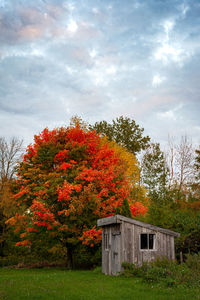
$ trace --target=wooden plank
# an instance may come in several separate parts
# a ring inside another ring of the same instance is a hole
[[[163,251],[164,249],[163,254],[163,255],[167,257],[167,241],[166,234],[164,234],[163,237]]]
[[[111,275],[112,273],[112,263],[111,258],[112,260],[111,252],[111,248],[112,244],[111,246],[112,241],[111,238],[112,230],[112,226],[109,226],[109,245],[108,260],[108,274]]]
[[[102,273],[106,274],[105,258],[105,252],[104,248],[105,248],[104,244],[104,240],[103,237],[105,233],[105,228],[103,228],[102,233]]]
[[[140,249],[140,235],[142,232],[142,227],[138,226],[137,225],[136,237],[137,253],[137,263],[138,265],[142,265],[143,261],[143,253]]]
[[[123,259],[123,255],[122,251],[123,247],[123,239],[122,241],[123,237],[123,232],[122,234],[123,230],[123,221],[120,225],[119,223],[120,227],[120,233],[121,231],[120,241],[120,265],[122,265],[122,263],[124,260]],[[122,271],[122,266],[121,269],[120,271]]]
[[[115,226],[112,227],[111,242],[111,273],[112,275],[116,275],[121,271],[120,254],[120,237],[119,228]],[[117,230],[117,235],[116,233]]]
[[[104,229],[103,227],[102,237],[103,235],[102,242],[102,272],[105,274],[109,274],[109,246],[107,250],[105,250],[105,244],[104,235],[107,234],[108,234],[108,239],[109,237],[109,233],[110,229],[109,227],[105,227]],[[110,243],[109,240],[108,242]]]
[[[171,257],[171,254],[170,251],[171,253],[170,248],[171,248],[170,237],[171,236],[167,235],[167,246],[166,244],[167,250],[167,256],[170,261]]]
[[[162,243],[163,238],[163,234],[161,233],[159,233],[158,235],[159,243],[158,241],[159,245],[159,252],[158,256],[161,257],[163,256],[163,241]]]
[[[110,216],[112,217],[108,217],[100,219],[97,220],[97,226],[104,226],[113,224],[117,223],[117,216]]]
[[[127,249],[128,247],[127,252],[127,261],[130,263],[132,263],[132,238],[131,229],[130,225],[127,229]]]
[[[124,261],[131,263],[133,262],[133,256],[132,258],[133,252],[133,244],[132,229],[133,225],[126,222],[123,223],[125,223],[124,226],[125,230],[124,231],[124,246],[125,244],[124,251]]]
[[[125,263],[126,258],[125,239],[125,222],[122,222],[120,226],[121,228],[121,265],[124,261]]]
[[[172,260],[175,260],[175,252],[174,241],[174,237],[171,236],[170,238],[171,250],[171,256]]]

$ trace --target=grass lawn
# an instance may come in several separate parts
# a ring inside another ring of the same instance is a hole
[[[58,300],[67,299],[72,299],[76,300],[81,299],[86,300],[105,299],[103,300],[118,299],[125,299],[129,300],[134,299],[143,300],[147,299],[160,300],[164,299],[168,300],[179,299],[177,300],[190,299],[200,299],[200,290],[186,289],[181,287],[169,288],[164,288],[154,284],[153,286],[142,283],[141,280],[134,278],[127,278],[122,276],[116,277],[107,276],[100,273],[100,271],[71,271],[59,269],[22,269],[18,270],[5,268],[0,268],[0,299],[16,300],[47,299],[49,300],[54,299]]]

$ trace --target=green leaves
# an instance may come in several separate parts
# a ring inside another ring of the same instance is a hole
[[[115,120],[112,120],[112,124],[110,124],[105,121],[95,122],[94,126],[90,125],[90,129],[95,129],[97,133],[107,136],[109,140],[113,140],[119,144],[120,145],[127,148],[128,151],[134,154],[135,154],[147,148],[150,140],[150,136],[143,136],[144,129],[139,127],[140,126],[135,123],[135,121],[127,117],[120,116],[120,117]]]

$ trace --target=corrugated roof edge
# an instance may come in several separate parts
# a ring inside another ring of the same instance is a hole
[[[108,217],[100,219],[97,220],[97,226],[104,226],[119,223],[126,222],[150,229],[155,231],[159,231],[159,232],[174,236],[175,237],[179,237],[180,235],[181,234],[168,229],[166,229],[156,226],[143,222],[134,219],[128,218],[120,215],[116,215],[114,216]]]

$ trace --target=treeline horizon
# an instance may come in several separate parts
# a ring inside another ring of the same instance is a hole
[[[110,123],[103,121],[91,125],[83,121],[80,117],[74,116],[65,128],[72,129],[78,126],[81,132],[89,132],[95,129],[100,138],[110,145],[114,142],[123,150],[116,150],[122,152],[128,162],[132,161],[137,174],[133,179],[134,187],[125,203],[126,209],[120,204],[116,211],[125,215],[138,218],[143,221],[179,232],[181,236],[176,242],[176,256],[178,260],[181,251],[185,255],[189,253],[198,253],[200,249],[200,147],[194,149],[190,138],[186,135],[181,137],[179,142],[175,143],[174,138],[169,138],[167,150],[162,151],[159,143],[153,143],[148,135],[144,137],[144,129],[137,125],[135,121],[129,118],[121,116]],[[20,262],[21,257],[27,257],[26,261],[31,260],[36,261],[39,254],[39,260],[57,260],[62,257],[68,260],[67,256],[72,248],[71,255],[78,265],[91,265],[100,263],[100,246],[97,231],[87,233],[87,239],[91,238],[92,242],[80,245],[76,237],[73,246],[69,242],[64,252],[61,242],[57,242],[55,251],[49,252],[54,246],[47,243],[38,247],[15,247],[19,240],[19,236],[23,231],[17,233],[7,220],[12,220],[18,211],[25,209],[27,200],[20,195],[20,204],[11,195],[18,195],[16,184],[21,180],[19,176],[26,176],[28,170],[21,172],[25,165],[22,161],[27,154],[34,150],[28,146],[23,152],[23,141],[15,137],[8,141],[1,136],[0,141],[0,259],[6,264]],[[45,164],[52,154],[47,157],[48,147],[46,147],[42,156]],[[74,154],[76,158],[74,161],[80,161],[83,149],[80,148],[78,156]],[[111,191],[106,186],[107,192],[100,197],[107,197]],[[31,161],[31,166],[35,167],[36,160]],[[76,248],[81,254],[77,260]],[[144,207],[135,205],[139,200]],[[65,169],[70,170],[74,167],[67,165]],[[58,152],[55,147],[53,151],[54,155]],[[65,157],[65,165],[70,158]],[[139,213],[130,214],[131,210]],[[71,148],[76,147],[73,141]],[[76,222],[87,222],[80,219]],[[135,173],[132,168],[131,177]],[[53,130],[47,133],[52,135]],[[94,220],[90,224],[96,224]],[[73,179],[68,179],[74,183]]]

